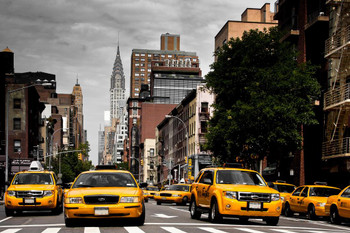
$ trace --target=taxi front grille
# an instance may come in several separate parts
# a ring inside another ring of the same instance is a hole
[[[41,198],[43,195],[43,191],[32,190],[30,191],[16,191],[16,197],[19,198],[30,198],[28,197],[35,198]]]
[[[117,195],[87,195],[89,196],[84,196],[84,202],[87,204],[117,204],[119,200],[119,196]]]
[[[160,196],[169,197],[173,196],[172,195],[171,193],[161,193]]]
[[[270,194],[262,193],[251,193],[239,192],[238,195],[238,200],[241,201],[252,201],[265,202],[269,202],[271,201]]]

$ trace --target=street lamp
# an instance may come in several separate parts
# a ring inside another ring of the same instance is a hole
[[[188,152],[189,147],[188,136],[188,132],[187,127],[184,121],[180,118],[176,116],[170,115],[165,115],[165,118],[175,118],[179,120],[183,125],[186,131],[186,135],[185,133],[186,139],[186,163],[187,177],[188,175],[188,158],[189,150]],[[180,169],[179,171],[179,179],[180,177]]]
[[[5,185],[8,181],[9,163],[8,165],[9,159],[9,102],[10,94],[15,92],[23,90],[31,87],[38,86],[50,86],[53,84],[46,82],[44,83],[37,83],[27,86],[22,87],[17,89],[9,90],[7,88],[6,95],[6,126],[5,130],[6,136],[6,145],[5,168]],[[7,185],[6,185],[6,189],[7,189]]]

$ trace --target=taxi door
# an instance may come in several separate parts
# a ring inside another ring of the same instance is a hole
[[[346,218],[350,218],[350,187],[349,187],[338,197],[337,201],[338,207],[338,212],[340,216]]]
[[[309,200],[308,195],[309,191],[309,187],[305,187],[302,191],[300,195],[299,206],[299,211],[302,212],[307,212],[308,206],[310,201]]]
[[[300,206],[300,201],[301,199],[300,195],[302,191],[304,188],[304,186],[300,187],[299,187],[294,191],[290,197],[289,201],[290,207],[290,209],[294,212],[299,212]]]
[[[198,203],[198,205],[202,207],[208,208],[210,207],[209,190],[213,183],[213,170],[205,170],[203,174],[196,187],[197,191]]]

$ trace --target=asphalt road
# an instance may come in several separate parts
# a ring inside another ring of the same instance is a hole
[[[103,220],[81,222],[79,227],[70,228],[66,228],[64,223],[63,214],[58,215],[54,215],[49,212],[24,212],[23,214],[10,217],[6,217],[3,204],[0,207],[0,233],[12,233],[16,232],[23,233],[35,233],[39,232],[48,233],[64,232],[81,233],[96,233],[123,232],[140,233],[144,232],[151,233],[195,233],[199,232],[220,233],[248,233],[303,233],[307,232],[316,233],[337,233],[350,232],[350,223],[346,223],[341,225],[331,225],[326,219],[322,219],[315,221],[311,221],[302,216],[297,216],[289,218],[281,216],[278,226],[269,226],[264,222],[260,220],[251,220],[247,223],[243,224],[236,219],[225,219],[221,224],[213,224],[209,222],[207,215],[202,215],[201,220],[192,220],[188,210],[188,206],[177,206],[173,204],[163,204],[159,206],[151,199],[146,205],[146,218],[145,225],[140,227],[135,227],[132,222],[123,220],[101,221]]]

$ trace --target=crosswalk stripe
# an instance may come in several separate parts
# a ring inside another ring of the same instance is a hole
[[[274,231],[284,233],[296,233],[293,231],[285,230],[281,229],[271,229]]]
[[[84,229],[84,233],[100,233],[99,227],[85,227]]]
[[[125,230],[130,233],[143,233],[145,232],[138,227],[124,227]]]
[[[23,229],[21,228],[16,228],[12,229],[8,229],[1,232],[2,233],[15,233]]]
[[[237,230],[248,232],[253,233],[264,233],[264,232],[256,230],[245,228],[237,228]]]
[[[42,233],[55,233],[59,232],[61,228],[49,228],[45,229]]]
[[[169,232],[174,233],[185,233],[187,232],[178,229],[174,227],[160,227],[163,229]]]
[[[211,233],[227,233],[227,232],[213,228],[209,227],[199,227],[199,229],[210,232]]]

